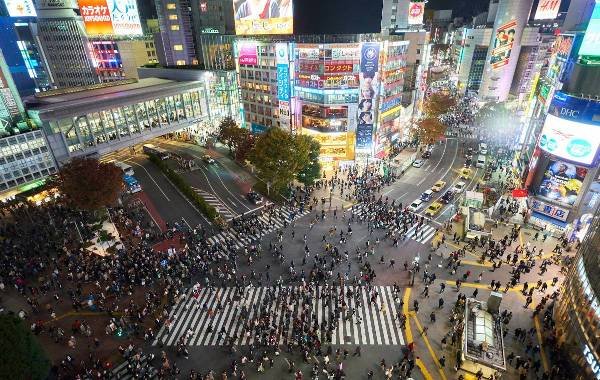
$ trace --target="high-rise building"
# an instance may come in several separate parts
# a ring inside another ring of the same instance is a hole
[[[189,0],[155,0],[155,4],[158,16],[160,28],[160,32],[155,35],[155,43],[157,51],[158,59],[161,65],[166,66],[198,65],[198,62],[194,40],[194,35],[192,23],[192,15],[191,4]]]
[[[153,39],[149,38],[143,38],[139,39],[131,39],[117,40],[116,43],[121,58],[123,75],[127,79],[139,79],[138,72],[139,67],[147,64],[158,63],[158,59],[156,50]]]
[[[232,0],[199,0],[191,3],[192,14],[194,30],[197,36],[208,34],[235,34],[234,12]]]
[[[532,6],[534,0],[499,0],[493,28],[492,37],[486,58],[485,66],[478,95],[482,101],[505,101],[508,96],[520,52],[523,33],[528,21]]]
[[[490,41],[492,34],[492,28],[483,26],[467,27],[463,28],[461,38],[457,39],[457,52],[456,70],[458,82],[458,89],[461,93],[468,92],[477,92],[480,86]]]
[[[384,32],[390,29],[395,29],[397,28],[404,29],[408,28],[408,15],[410,3],[410,0],[384,0],[382,9],[381,30]]]
[[[37,38],[41,47],[49,69],[52,83],[57,87],[73,87],[100,83],[100,79],[95,69],[93,52],[86,34],[82,19],[78,14],[79,10],[77,2],[73,0],[58,1],[46,0],[41,0],[36,4],[37,16]]]
[[[5,133],[19,122],[22,118],[24,111],[22,102],[5,59],[2,51],[0,49],[0,133]]]
[[[115,40],[111,39],[96,39],[90,42],[94,56],[94,61],[99,78],[104,83],[117,81],[125,79],[120,51]]]

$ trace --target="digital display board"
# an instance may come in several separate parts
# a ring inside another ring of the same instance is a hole
[[[425,2],[410,2],[409,6],[408,23],[410,25],[416,25],[423,24],[424,13],[425,9]]]
[[[376,104],[379,88],[379,61],[380,43],[371,42],[369,43],[363,43],[361,47],[360,76],[360,98],[359,103],[356,136],[356,149],[363,151],[370,151],[372,147]]]
[[[239,65],[257,65],[258,63],[257,48],[256,44],[250,43],[240,45],[239,52]]]
[[[497,29],[490,61],[492,68],[496,69],[504,66],[508,64],[514,41],[516,32],[517,20],[513,19]]]
[[[85,25],[86,31],[89,36],[111,35],[122,36],[138,36],[143,34],[138,11],[136,0],[79,0],[80,11]]]
[[[539,141],[539,147],[543,150],[555,156],[574,162],[586,165],[591,165],[595,158],[600,142],[600,126],[597,126],[560,118],[548,113]]]
[[[595,6],[590,19],[579,51],[579,55],[592,56],[600,56],[600,3],[596,2]]]
[[[563,161],[551,160],[548,164],[539,187],[538,192],[539,196],[557,202],[567,205],[573,205],[577,199],[582,188],[584,180],[588,172],[586,168],[574,165]]]
[[[233,0],[236,35],[259,35],[282,34],[293,34],[293,0]]]
[[[548,20],[555,19],[558,14],[561,3],[561,0],[540,0],[536,11],[534,19],[539,20]]]
[[[33,2],[33,0],[4,0],[4,2],[10,17],[35,17],[37,16]]]

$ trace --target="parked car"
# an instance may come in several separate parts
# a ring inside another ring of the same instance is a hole
[[[248,200],[252,203],[256,205],[261,204],[263,201],[263,199],[261,195],[254,191],[251,191],[246,194]]]
[[[443,206],[441,203],[436,201],[437,202],[433,202],[425,211],[425,215],[429,217],[432,217],[439,213],[440,211]]]
[[[422,167],[424,163],[424,160],[422,159],[418,159],[413,162],[412,166],[418,168]]]
[[[408,209],[413,212],[415,212],[417,211],[423,206],[424,202],[420,199],[415,199],[408,207]]]
[[[449,190],[445,192],[439,201],[445,204],[451,203],[450,202],[453,200],[454,196],[454,192],[451,190]]]
[[[453,192],[457,194],[462,193],[464,190],[466,186],[466,183],[461,181],[454,185],[454,186],[452,189]]]
[[[437,192],[441,191],[446,185],[446,182],[444,181],[440,180],[436,182],[431,188],[432,191]]]
[[[430,201],[433,195],[433,193],[431,189],[427,190],[421,194],[420,199],[425,202]]]
[[[204,155],[202,158],[203,161],[208,164],[214,164],[217,162],[209,155]]]

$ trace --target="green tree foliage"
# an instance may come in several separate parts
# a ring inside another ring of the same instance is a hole
[[[43,349],[31,332],[17,316],[8,314],[0,314],[0,342],[2,342],[3,351],[0,360],[0,379],[45,379],[49,373],[50,363]]]
[[[104,163],[92,158],[75,158],[60,169],[57,181],[58,187],[68,203],[73,207],[78,209],[90,211],[95,211],[103,207],[114,205],[123,189],[122,170],[111,163]]]
[[[320,143],[311,137],[303,135],[305,136],[299,136],[308,140],[309,148],[309,161],[308,165],[303,168],[300,172],[297,177],[298,181],[306,185],[313,185],[316,179],[320,178],[321,174],[321,165],[319,161],[320,147],[321,149]]]
[[[239,128],[241,132],[240,133],[240,137],[236,146],[235,151],[235,159],[238,161],[243,163],[247,158],[255,143],[255,139],[253,135],[246,129]]]
[[[228,146],[230,154],[233,155],[233,151],[239,144],[242,137],[243,129],[238,126],[234,119],[230,117],[225,117],[222,121],[219,126],[219,140]]]
[[[417,127],[415,130],[416,135],[422,143],[430,144],[435,142],[442,136],[444,135],[446,128],[447,127],[436,118],[429,117],[424,119],[417,121]]]
[[[279,128],[271,128],[266,132],[258,137],[254,146],[249,155],[249,159],[256,169],[260,178],[269,184],[274,191],[279,192],[291,183],[297,175],[307,167],[310,163],[309,157],[311,148],[310,139],[300,135],[293,135]]]

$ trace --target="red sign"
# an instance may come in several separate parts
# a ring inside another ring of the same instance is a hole
[[[516,189],[512,190],[512,197],[515,198],[523,198],[528,196],[528,190],[526,189]]]
[[[320,70],[320,64],[316,63],[307,63],[301,62],[299,65],[299,69],[300,71],[311,72],[319,72]]]
[[[325,64],[325,73],[338,73],[349,72],[353,72],[354,66],[353,64]]]

